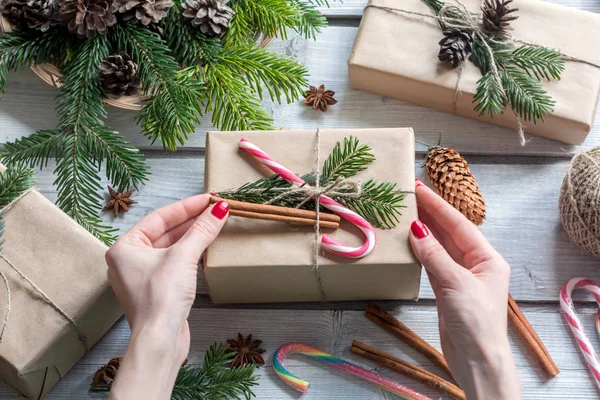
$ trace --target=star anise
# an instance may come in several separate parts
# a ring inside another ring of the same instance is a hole
[[[116,218],[119,215],[120,211],[127,212],[129,211],[129,205],[138,203],[129,197],[133,194],[135,189],[126,192],[122,192],[114,190],[110,185],[108,188],[111,198],[103,209],[103,211],[113,210]]]
[[[230,367],[239,367],[251,364],[264,364],[265,362],[262,355],[265,351],[259,347],[262,342],[261,340],[252,340],[252,335],[250,335],[246,338],[239,332],[237,339],[231,339],[227,340],[230,352],[236,353]]]
[[[322,84],[318,87],[311,86],[305,93],[305,97],[304,104],[311,106],[315,110],[320,110],[324,112],[328,110],[328,105],[333,105],[337,103],[337,100],[334,99],[335,92],[330,90],[325,90],[325,86]]]
[[[115,378],[120,364],[121,358],[112,358],[107,365],[101,367],[94,375],[92,383],[90,387],[90,391],[106,391],[110,390],[110,387]]]

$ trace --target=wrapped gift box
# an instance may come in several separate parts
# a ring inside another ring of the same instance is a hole
[[[40,289],[49,299],[73,318],[89,347],[93,346],[121,316],[122,312],[107,280],[107,268],[104,257],[107,248],[37,191],[30,191],[3,214],[6,223],[2,253],[5,259],[0,259],[0,268],[7,277],[11,294],[11,308],[8,322],[0,348],[0,376],[11,386],[29,399],[41,399],[87,352],[74,326],[46,301],[27,281],[20,277],[8,263],[9,262]],[[4,285],[0,282],[0,312],[4,320],[6,293]]]
[[[482,117],[474,110],[473,97],[481,72],[471,61],[467,62],[459,84],[460,91],[454,108],[454,95],[458,76],[457,71],[438,60],[439,42],[443,35],[436,20],[416,15],[410,15],[369,7],[365,11],[349,61],[349,77],[351,87],[415,103],[443,111],[481,120],[509,128],[516,128],[515,116],[508,107],[502,116]],[[536,0],[520,0],[512,4],[518,9],[519,19],[511,22],[511,35],[517,39],[559,50],[565,54],[600,65],[600,15]],[[572,144],[579,144],[584,141],[593,124],[600,90],[600,68],[580,62],[566,61],[566,66],[560,81],[542,81],[543,86],[556,102],[553,113],[545,116],[545,123],[524,120],[527,132]],[[415,12],[434,15],[433,11],[420,0],[369,0],[371,5],[399,8]],[[474,12],[480,12],[481,0],[464,0],[465,7]],[[454,4],[452,0],[446,0],[448,4]]]
[[[231,217],[217,239],[207,250],[204,257],[204,272],[213,303],[252,303],[321,301],[322,297],[313,268],[313,257],[315,242],[315,228],[268,221],[262,221]],[[409,226],[417,217],[415,194],[408,194],[403,203],[408,207],[402,210],[401,222],[396,228],[387,230],[377,229],[378,240],[375,250],[363,259],[350,259],[319,252],[319,271],[327,301],[373,299],[416,299],[419,293],[421,269],[411,250],[408,238]],[[247,154],[238,149],[239,140],[244,136],[292,171],[300,174],[311,172],[315,163],[316,130],[285,130],[258,132],[210,132],[207,137],[206,149],[205,190],[215,192],[237,188],[243,184],[273,174]],[[320,152],[322,161],[330,154],[335,144],[350,136],[354,136],[372,148],[377,160],[355,178],[360,182],[372,178],[382,181],[396,182],[401,190],[414,190],[414,136],[411,128],[393,129],[352,129],[320,131]],[[331,233],[332,237],[348,245],[362,245],[363,237],[359,230],[343,221],[339,229]]]

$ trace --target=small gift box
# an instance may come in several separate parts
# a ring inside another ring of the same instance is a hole
[[[371,299],[416,299],[419,293],[421,269],[411,250],[408,239],[409,225],[418,217],[414,192],[414,136],[411,128],[386,129],[296,130],[249,132],[212,132],[207,135],[206,151],[205,188],[207,192],[220,192],[236,188],[260,178],[272,176],[272,172],[255,158],[239,149],[240,139],[245,138],[295,173],[304,174],[314,170],[316,159],[320,160],[321,166],[337,144],[351,136],[369,146],[377,159],[352,179],[362,183],[371,178],[381,182],[388,181],[397,184],[396,188],[408,192],[404,198],[398,225],[391,229],[376,229],[377,240],[374,250],[364,258],[352,259],[319,251],[315,260],[315,246],[320,246],[320,235],[316,236],[314,227],[247,219],[231,216],[221,233],[204,255],[204,272],[212,301],[216,303],[248,303],[358,300]],[[338,241],[351,246],[361,246],[365,238],[358,228],[343,220],[337,231],[322,230]]]
[[[5,226],[0,262],[0,269],[6,277],[10,291],[9,304],[5,285],[0,281],[1,322],[8,317],[0,347],[0,376],[11,386],[29,399],[41,399],[70,370],[123,314],[107,281],[107,268],[104,257],[107,248],[83,228],[65,214],[36,190],[30,190],[3,211]]]
[[[502,115],[480,115],[480,110],[474,110],[478,102],[473,101],[482,72],[473,62],[473,55],[463,68],[452,69],[448,63],[439,61],[440,41],[444,36],[434,10],[422,0],[370,0],[363,17],[349,61],[349,77],[351,87],[415,103],[443,111],[481,120],[502,126],[514,128],[518,125],[510,103]],[[512,4],[519,11],[508,15],[519,17],[510,23],[513,30],[507,31],[512,38],[509,43],[515,46],[540,46],[560,52],[565,56],[564,69],[559,80],[540,79],[541,86],[554,101],[553,111],[548,113],[543,121],[523,120],[526,132],[572,144],[582,144],[593,125],[600,88],[600,15],[536,0],[520,0]],[[516,85],[531,91],[511,93],[511,98],[518,103],[528,96],[538,96],[533,89],[531,77],[522,77],[518,83],[507,81],[500,70],[505,91],[517,92]],[[446,0],[442,3],[426,0],[437,7],[444,5],[456,6],[455,10],[462,10],[462,6],[481,18],[481,0]],[[530,75],[535,75],[539,65],[531,65],[531,53],[516,62],[521,66],[530,65]],[[532,111],[530,107],[523,106],[522,112]],[[487,49],[480,47],[483,55],[487,57]],[[477,21],[477,29],[486,29]]]

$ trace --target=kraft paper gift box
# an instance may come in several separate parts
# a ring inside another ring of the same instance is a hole
[[[454,107],[455,89],[458,77],[457,71],[438,60],[439,42],[443,36],[437,21],[423,16],[403,14],[370,7],[365,9],[364,14],[349,61],[349,78],[351,87],[411,102],[443,111],[481,120],[505,127],[516,129],[516,119],[509,107],[502,116],[482,117],[474,109],[473,99],[477,82],[481,77],[481,71],[470,61],[466,62],[460,81],[455,112]],[[517,8],[519,18],[510,24],[515,29],[509,33],[516,39],[559,50],[566,55],[600,65],[600,15],[537,0],[520,0],[512,4]],[[584,141],[593,124],[600,90],[600,68],[575,61],[567,61],[560,80],[549,82],[542,80],[543,86],[556,102],[553,113],[546,116],[544,122],[525,121],[526,132],[572,144],[579,144]],[[370,0],[369,5],[392,7],[430,15],[435,13],[421,0]],[[461,0],[469,10],[480,14],[481,0]],[[446,4],[457,4],[452,0],[446,0]]]
[[[223,230],[204,255],[204,272],[212,301],[217,304],[228,303],[306,302],[323,300],[313,267],[313,257],[315,242],[315,229],[310,226],[291,225],[280,222],[253,220],[230,216]],[[419,293],[421,268],[411,250],[408,239],[409,225],[417,218],[416,197],[411,193],[406,196],[400,224],[396,228],[387,230],[377,229],[377,245],[372,253],[361,259],[349,259],[319,251],[318,269],[327,301],[378,299],[416,299]],[[273,173],[251,156],[238,149],[240,138],[245,137],[293,172],[301,174],[308,173],[314,168],[316,156],[316,130],[284,130],[280,131],[235,132],[210,132],[207,137],[206,151],[205,190],[217,192],[235,188]],[[320,155],[323,162],[336,144],[351,136],[357,137],[359,141],[372,147],[376,160],[355,178],[362,182],[370,178],[379,180],[396,182],[401,190],[414,191],[414,136],[411,128],[392,129],[368,129],[320,130]],[[363,242],[363,235],[358,229],[343,220],[337,231],[322,230],[345,244],[359,247]]]
[[[41,399],[86,353],[85,341],[90,349],[121,316],[122,312],[107,280],[107,268],[104,257],[107,247],[65,214],[36,190],[32,190],[4,212],[5,230],[0,261],[0,270],[6,275],[10,289],[11,307],[8,322],[0,348],[0,376],[11,386],[29,399]],[[77,328],[11,267],[8,263],[13,265],[53,303],[73,319]],[[0,323],[4,319],[7,295],[5,285],[0,280]]]

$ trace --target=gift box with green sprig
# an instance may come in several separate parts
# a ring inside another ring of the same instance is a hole
[[[408,241],[409,225],[418,217],[414,192],[414,135],[410,128],[390,129],[339,129],[232,132],[211,132],[207,135],[205,174],[205,190],[225,199],[326,212],[331,210],[319,200],[318,209],[314,197],[318,186],[319,198],[328,197],[340,205],[335,207],[343,215],[350,215],[350,219],[343,219],[336,231],[323,227],[317,233],[314,226],[296,225],[231,216],[219,236],[204,254],[204,272],[212,301],[216,303],[246,303],[359,300],[370,299],[416,299],[419,293],[421,268],[413,254]],[[258,160],[239,150],[246,142],[258,147],[298,176],[293,185],[280,174],[275,174]],[[345,255],[325,251],[322,233],[343,244]],[[354,226],[352,212],[359,216],[360,222]]]
[[[20,165],[14,165],[4,172],[4,167],[0,165],[0,223],[0,354],[0,377],[28,399],[40,399],[80,360],[123,314],[108,282],[104,257],[107,247],[64,213],[32,187],[33,170]]]
[[[349,62],[350,83],[352,87],[369,91],[518,130],[524,143],[523,131],[577,145],[584,141],[593,124],[600,87],[600,15],[536,0],[445,0],[370,0],[361,23]]]
[[[44,79],[58,87],[57,103],[58,125],[6,144],[1,158],[6,162],[23,162],[31,166],[45,167],[49,157],[56,157],[57,205],[106,244],[113,242],[115,232],[99,218],[101,204],[100,167],[105,165],[107,176],[114,188],[123,191],[140,187],[150,176],[142,154],[106,124],[105,104],[136,110],[141,133],[153,142],[162,142],[165,149],[174,150],[185,142],[195,129],[201,114],[212,111],[212,125],[225,130],[272,129],[272,120],[260,103],[264,94],[279,103],[298,100],[306,86],[307,70],[297,62],[264,49],[267,39],[257,44],[257,38],[287,37],[289,30],[313,38],[327,22],[316,7],[328,4],[325,0],[1,0],[3,25],[9,27],[0,38],[0,89],[4,89],[9,71],[31,66]]]

